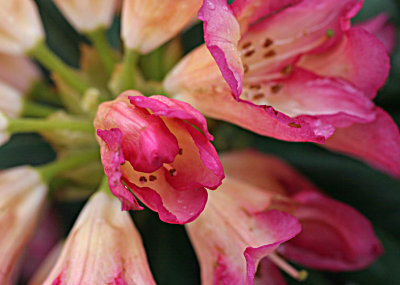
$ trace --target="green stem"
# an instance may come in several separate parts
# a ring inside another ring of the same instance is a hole
[[[77,75],[74,70],[69,67],[56,56],[46,45],[44,41],[42,41],[29,52],[30,55],[36,59],[41,63],[47,68],[53,72],[60,76],[60,77],[64,82],[72,87],[82,94],[87,90],[90,86]]]
[[[43,180],[48,183],[54,176],[63,171],[74,169],[89,162],[99,159],[99,149],[96,149],[88,151],[81,151],[77,153],[57,160],[48,164],[36,168],[40,173]]]
[[[133,89],[135,88],[136,84],[135,80],[135,76],[136,68],[139,56],[139,54],[135,51],[130,49],[126,49],[125,52],[122,65],[121,78],[121,84],[119,92],[120,93],[126,90]]]
[[[46,117],[53,113],[57,111],[57,109],[47,106],[30,101],[25,101],[23,106],[22,115],[30,117],[30,116],[35,117]]]
[[[54,92],[51,88],[41,81],[36,81],[30,89],[28,93],[28,97],[36,100],[41,101],[55,105],[62,105],[62,103],[58,94]]]
[[[113,71],[115,63],[115,58],[114,60],[113,52],[108,43],[108,41],[106,35],[106,30],[102,28],[101,28],[87,34],[99,54],[101,60],[108,74],[111,75]]]
[[[90,132],[94,132],[94,128],[92,123],[88,121],[72,120],[64,120],[60,121],[54,120],[32,119],[8,119],[8,126],[7,130],[11,133],[24,132],[38,132],[42,131],[63,130],[79,131]]]

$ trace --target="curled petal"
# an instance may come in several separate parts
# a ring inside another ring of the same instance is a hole
[[[385,13],[381,13],[374,17],[362,22],[356,24],[356,27],[360,27],[374,35],[383,43],[389,55],[392,53],[395,47],[396,43],[396,28],[393,24],[389,22],[389,16]]]
[[[384,47],[378,39],[361,28],[353,28],[345,33],[340,43],[333,48],[326,52],[309,55],[304,56],[299,63],[300,66],[324,76],[341,78],[350,82],[360,89],[370,98],[375,97],[377,90],[382,87],[389,73],[390,65],[389,59]]]
[[[302,224],[303,230],[298,236],[284,244],[279,250],[288,258],[294,261],[316,269],[336,271],[351,270],[356,270],[364,268],[371,264],[378,256],[382,254],[383,249],[379,241],[376,237],[369,221],[354,209],[344,204],[326,197],[318,193],[309,191],[303,191],[291,197],[301,204],[293,213]]]
[[[338,129],[332,137],[326,141],[325,146],[330,149],[348,154],[364,160],[376,167],[385,171],[397,177],[400,177],[400,136],[398,128],[394,121],[386,112],[379,108],[376,108],[376,120],[366,124],[358,123],[354,124],[346,128]]]
[[[205,0],[199,12],[198,16],[204,23],[204,28],[205,40],[207,47],[213,56],[220,68],[223,76],[237,99],[239,97],[242,91],[243,75],[244,72],[242,63],[238,49],[238,43],[240,39],[240,27],[229,6],[225,0]]]
[[[119,166],[125,162],[124,156],[121,148],[122,136],[122,132],[118,129],[112,129],[110,130],[98,130],[97,134],[101,139],[100,143],[101,147],[101,153],[102,163],[104,167],[105,172],[108,178],[108,181],[111,192],[121,201],[122,205],[122,210],[131,210],[129,209],[138,210],[143,209],[138,203],[136,199],[132,193],[126,188],[124,186],[121,181],[122,174]]]

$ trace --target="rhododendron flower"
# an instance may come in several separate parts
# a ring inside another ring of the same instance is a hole
[[[184,0],[186,1],[166,0],[161,1],[153,0],[144,1],[140,0],[124,0],[122,11],[121,35],[127,48],[138,51],[142,53],[148,53],[173,37],[188,23],[193,19],[201,6],[203,0]]]
[[[0,23],[0,52],[10,54],[21,55],[30,50],[44,38],[44,34],[37,8],[32,0],[15,0],[11,1],[7,0],[0,0],[0,17],[2,20]]]
[[[11,284],[15,266],[26,244],[33,233],[36,226],[39,214],[44,202],[47,191],[47,187],[43,182],[38,172],[32,168],[27,166],[23,166],[0,171],[0,234],[0,284]]]
[[[278,248],[278,252],[295,262],[311,268],[324,270],[337,271],[357,270],[367,267],[382,253],[382,247],[375,235],[369,221],[354,209],[349,206],[329,198],[319,192],[317,188],[285,163],[278,159],[252,151],[243,151],[222,155],[221,159],[228,177],[234,177],[251,189],[255,187],[270,194],[275,193],[273,207],[288,212],[296,217],[302,225],[302,232],[298,235]],[[272,265],[264,265],[268,267]]]
[[[102,192],[97,192],[88,202],[78,218],[66,241],[60,256],[46,279],[42,284],[69,284],[74,285],[85,284],[155,284],[147,263],[146,257],[139,234],[135,228],[128,213],[120,211],[118,200]]]
[[[38,69],[33,62],[26,58],[22,56],[15,56],[7,54],[0,54],[0,82],[7,84],[18,90],[24,94],[26,94],[36,81],[39,81],[40,77],[40,73]]]
[[[359,23],[355,26],[360,27],[373,34],[383,43],[386,48],[388,53],[392,53],[395,47],[396,41],[396,29],[393,24],[389,22],[389,16],[385,13],[381,13],[376,16],[372,18]]]
[[[392,119],[382,110],[374,105],[372,100],[378,90],[384,83],[389,71],[389,61],[385,48],[378,39],[363,29],[350,27],[350,20],[361,7],[362,2],[354,0],[338,1],[331,0],[277,1],[251,1],[237,0],[230,6],[223,0],[205,0],[198,17],[204,21],[205,39],[209,52],[202,46],[187,56],[170,74],[165,81],[165,89],[177,98],[190,103],[204,114],[234,123],[260,134],[288,141],[306,141],[320,143],[329,142],[329,147],[361,158],[395,175],[400,175],[400,135]],[[354,133],[350,140],[344,138],[348,133]]]
[[[94,124],[97,130],[98,140],[100,144],[102,160],[112,193],[120,199],[124,210],[141,208],[136,200],[135,196],[150,208],[158,213],[162,220],[171,223],[185,223],[196,218],[204,208],[207,200],[207,189],[215,189],[220,185],[224,175],[217,153],[210,142],[213,138],[208,132],[205,118],[197,111],[188,104],[161,96],[144,97],[138,91],[127,91],[121,95],[114,101],[102,103],[99,107]]]
[[[98,28],[105,28],[111,25],[114,13],[115,5],[116,5],[115,0],[53,0],[58,7],[62,12],[68,19],[73,26],[79,31],[84,32],[90,32],[95,30]]]
[[[200,262],[202,284],[252,284],[259,261],[271,253],[282,243],[292,238],[301,231],[301,226],[293,216],[271,208],[275,193],[266,191],[228,176],[218,190],[210,194],[209,200],[203,213],[194,221],[186,225],[187,230]]]

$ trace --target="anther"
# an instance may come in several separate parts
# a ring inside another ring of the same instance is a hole
[[[280,83],[277,84],[272,86],[271,85],[270,89],[273,94],[277,94],[283,87],[284,86]]]
[[[273,43],[274,42],[270,39],[268,38],[264,41],[263,46],[265,48],[266,48],[272,45]]]
[[[267,52],[262,56],[265,58],[267,58],[272,57],[276,55],[276,52],[273,50],[271,50]]]

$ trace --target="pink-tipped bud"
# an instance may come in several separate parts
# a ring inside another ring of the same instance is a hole
[[[105,28],[109,27],[112,21],[116,5],[114,0],[53,0],[57,6],[74,27],[76,29],[81,32],[90,32],[95,30],[99,28]]]
[[[33,1],[31,0],[15,0],[11,1],[7,0],[0,0],[0,52],[11,54],[20,55],[30,51],[40,41],[44,38],[44,34],[43,29],[37,9]]]
[[[136,50],[142,53],[146,53],[150,52],[177,34],[188,23],[194,18],[202,3],[202,0],[165,0],[161,1],[153,0],[125,0],[123,4],[122,13],[122,37],[127,48]]]
[[[139,284],[155,284],[147,263],[146,257],[139,234],[135,228],[128,213],[120,211],[120,204],[118,200],[102,192],[97,192],[88,202],[82,211],[68,237],[57,261],[42,285],[56,284],[60,285],[99,284],[124,284],[128,285]]]
[[[26,244],[29,240],[35,228],[47,191],[47,187],[42,181],[38,172],[32,168],[27,166],[23,166],[6,170],[0,172],[0,233],[0,284],[10,284],[13,277],[14,268]]]

